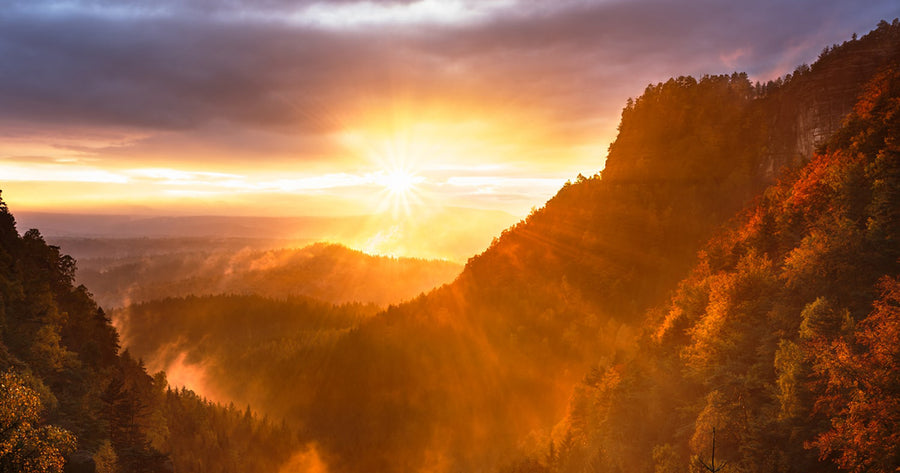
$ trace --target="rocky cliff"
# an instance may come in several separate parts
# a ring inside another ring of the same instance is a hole
[[[876,29],[859,39],[854,38],[841,44],[825,48],[813,66],[801,65],[793,73],[758,87],[764,97],[762,101],[763,108],[769,111],[766,152],[761,163],[761,171],[766,180],[776,177],[779,170],[785,167],[793,168],[809,159],[819,147],[840,127],[859,97],[865,84],[876,74],[894,60],[900,57],[900,21],[894,19],[892,23],[881,21]]]

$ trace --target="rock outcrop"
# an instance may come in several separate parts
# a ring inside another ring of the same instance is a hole
[[[769,83],[766,87],[775,88],[775,92],[763,98],[763,107],[769,111],[768,134],[767,144],[760,170],[767,181],[773,179],[783,167],[795,168],[814,154],[817,147],[821,145],[840,127],[861,94],[865,85],[874,75],[900,61],[900,22],[896,19],[891,23],[882,21],[877,28],[862,38],[847,41],[840,45],[825,49],[817,62],[811,67],[803,65],[785,77]]]

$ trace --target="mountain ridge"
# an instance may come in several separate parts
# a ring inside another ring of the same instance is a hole
[[[277,248],[261,250],[241,246],[236,247],[212,248],[177,251],[111,259],[80,259],[77,281],[89,287],[98,303],[109,309],[131,304],[169,297],[228,293],[235,294],[255,294],[272,297],[307,296],[337,304],[356,302],[385,306],[405,300],[455,279],[461,269],[460,265],[447,261],[371,255],[336,244],[317,243],[297,248]]]

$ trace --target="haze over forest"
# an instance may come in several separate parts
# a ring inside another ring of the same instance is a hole
[[[900,21],[894,2],[636,2],[410,1],[135,2],[14,0],[0,15],[0,303],[0,472],[423,472],[560,473],[595,472],[892,472],[900,469]]]

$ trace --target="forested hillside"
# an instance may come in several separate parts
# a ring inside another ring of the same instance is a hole
[[[900,25],[882,22],[876,31],[823,52],[821,60],[769,84],[751,84],[745,75],[682,77],[652,86],[623,110],[621,127],[602,174],[577,180],[474,258],[455,283],[369,318],[335,340],[331,355],[308,364],[301,351],[289,356],[297,376],[275,378],[262,371],[247,381],[271,391],[270,405],[259,407],[285,413],[319,446],[323,461],[336,471],[491,470],[504,463],[516,469],[595,471],[688,467],[691,455],[705,454],[710,426],[719,425],[721,452],[741,471],[805,471],[811,465],[824,468],[812,446],[840,459],[852,434],[841,419],[854,415],[843,401],[858,399],[846,374],[822,361],[841,350],[867,359],[875,322],[862,322],[868,312],[891,313],[890,280],[886,280],[884,300],[873,310],[877,281],[896,270],[896,195],[893,188],[896,130],[894,76],[900,44]],[[741,228],[721,236],[723,226],[762,192],[763,196]],[[291,392],[305,388],[293,380],[315,380],[315,394],[297,405]],[[821,155],[809,156],[810,148],[838,131]],[[810,373],[832,377],[845,380],[808,385]],[[815,388],[824,390],[827,403],[812,401]],[[145,356],[174,341],[161,339]],[[698,260],[697,253],[714,234],[715,238]],[[855,103],[855,118],[840,126]],[[678,287],[670,309],[650,309],[665,305]],[[783,172],[780,184],[764,192]],[[516,461],[523,451],[533,459]],[[644,325],[649,310],[652,330]]]
[[[321,388],[320,383],[323,370],[334,353],[337,342],[366,319],[375,315],[380,310],[376,305],[350,304],[338,306],[308,298],[269,299],[259,296],[221,295],[162,299],[134,305],[115,311],[111,314],[122,329],[123,343],[136,353],[147,354],[147,365],[167,371],[169,382],[178,386],[185,384],[200,390],[207,396],[218,399],[239,401],[241,405],[266,406],[268,414],[281,418],[309,409],[309,401]]]
[[[578,386],[564,421],[556,428],[553,447],[533,454],[535,471],[683,471],[711,460],[712,428],[716,429],[716,458],[729,463],[727,471],[894,471],[900,465],[898,408],[900,404],[898,320],[900,305],[900,62],[894,62],[872,79],[844,125],[805,167],[774,184],[735,224],[708,243],[690,276],[681,282],[670,303],[650,312],[637,351],[626,359],[602,361]]]
[[[300,444],[294,429],[263,419],[249,411],[215,405],[186,390],[169,390],[164,372],[150,376],[141,363],[126,351],[119,353],[119,335],[83,286],[73,287],[75,261],[44,242],[38,231],[32,229],[20,236],[7,206],[0,200],[0,387],[0,472],[60,472],[66,459],[70,471],[141,472],[274,471],[292,458]]]

